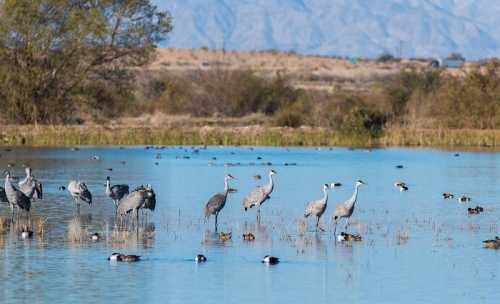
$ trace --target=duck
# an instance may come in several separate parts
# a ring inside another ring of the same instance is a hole
[[[476,208],[468,208],[468,214],[472,215],[475,214],[479,214],[484,211],[484,208],[479,206],[474,207]]]
[[[200,263],[206,262],[207,260],[207,258],[202,254],[198,254],[197,256],[196,254],[195,260],[194,258],[195,262]]]
[[[458,197],[458,202],[463,203],[470,202],[471,200],[471,198],[470,197],[465,195],[460,195],[462,196]]]
[[[350,234],[343,232],[342,232],[338,235],[337,240],[338,242],[349,241],[362,241],[362,237],[360,235]]]
[[[32,237],[33,235],[33,231],[32,231],[28,229],[23,229],[22,233],[21,231],[21,236],[23,239],[27,239]]]
[[[402,165],[396,165],[395,168],[399,169],[403,169],[405,167]]]
[[[119,253],[113,253],[109,258],[108,256],[108,260],[112,261],[123,262],[136,262],[140,260],[140,256],[136,255],[126,255]]]
[[[253,176],[254,180],[258,180],[262,179],[262,176],[258,174]]]
[[[226,241],[231,240],[232,236],[232,232],[227,233],[221,232],[220,232],[219,236],[219,240],[224,241]]]
[[[262,263],[264,263],[270,265],[274,265],[280,263],[279,258],[273,256],[267,255],[262,259]]]
[[[400,192],[403,192],[408,190],[409,189],[407,185],[406,184],[406,183],[399,181],[395,183],[394,182],[394,186],[399,189]]]
[[[454,194],[448,192],[444,192],[442,195],[443,199],[449,199],[454,198]]]
[[[100,237],[99,233],[95,232],[97,233],[92,234],[90,238],[92,241],[96,242],[100,240]]]
[[[255,235],[253,233],[249,232],[250,233],[244,233],[243,236],[243,240],[247,241],[251,241],[255,240]]]
[[[484,248],[499,249],[500,247],[500,239],[497,235],[495,238],[496,239],[492,239],[483,241],[483,246]]]

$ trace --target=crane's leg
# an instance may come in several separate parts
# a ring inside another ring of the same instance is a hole
[[[11,211],[11,220],[13,223],[14,219],[14,206],[13,204],[9,204]]]
[[[324,232],[325,230],[319,226],[320,217],[318,215],[316,225],[316,232],[319,228],[320,231]]]
[[[217,232],[218,228],[218,211],[215,215],[215,232]]]
[[[138,228],[139,226],[139,210],[138,209],[135,210],[136,212],[135,211],[136,215],[136,224]]]
[[[80,213],[80,205],[77,201],[77,215],[81,214]]]
[[[349,218],[350,220],[349,216],[346,220],[345,232],[346,231],[347,233],[347,229],[349,225]]]
[[[260,206],[259,204],[257,211],[257,221],[260,225],[261,215],[260,210]]]
[[[334,236],[336,236],[337,221],[338,220],[334,220]]]

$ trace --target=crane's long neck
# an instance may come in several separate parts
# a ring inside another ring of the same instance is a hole
[[[229,187],[228,180],[229,179],[225,178],[224,183],[224,192],[226,196],[229,191]]]
[[[111,180],[107,179],[106,184],[106,194],[109,195],[110,195],[111,192],[110,181]]]
[[[273,181],[273,175],[271,174],[269,174],[269,183],[270,189],[273,189],[274,184]]]
[[[350,200],[349,201],[348,207],[350,208],[350,207],[354,206],[357,200],[358,192],[359,185],[356,185],[355,188],[354,192]]]
[[[13,187],[10,180],[10,175],[6,175],[5,180],[4,187],[6,191],[11,190],[13,190]]]
[[[324,195],[323,200],[326,206],[328,199],[328,193],[326,188],[323,189]]]

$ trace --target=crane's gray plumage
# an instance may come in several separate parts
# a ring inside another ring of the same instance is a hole
[[[325,184],[324,183],[323,190],[324,195],[322,199],[317,200],[309,202],[305,208],[304,217],[307,218],[310,216],[315,216],[316,218],[316,229],[324,230],[319,227],[319,222],[320,218],[324,213],[327,207],[328,198],[328,194],[327,190],[335,187],[336,183],[332,183],[331,185]]]
[[[84,182],[73,180],[69,182],[67,189],[70,193],[74,200],[77,205],[77,209],[79,212],[80,206],[80,201],[82,201],[88,203],[90,207],[92,204],[92,195],[87,186]]]
[[[147,193],[144,203],[141,207],[143,209],[147,209],[153,211],[155,210],[156,202],[156,195],[151,185],[147,184],[146,186],[142,185],[133,190],[136,191],[146,191]]]
[[[352,197],[343,203],[337,205],[332,215],[333,218],[335,222],[335,227],[334,234],[336,234],[336,231],[337,221],[341,219],[341,218],[345,218],[347,219],[346,228],[346,230],[349,224],[349,219],[352,215],[354,210],[355,205],[357,201],[358,191],[359,186],[360,186],[364,184],[367,184],[362,181],[358,180],[355,185],[355,189],[353,194]]]
[[[218,216],[219,212],[223,209],[226,203],[228,193],[230,188],[228,182],[229,180],[234,178],[230,173],[224,177],[224,192],[218,193],[214,195],[210,198],[206,204],[204,212],[207,219],[209,219],[210,215],[215,215],[215,231],[217,231]]]
[[[43,197],[43,193],[42,184],[37,180],[36,180],[32,174],[32,171],[30,167],[26,167],[25,172],[26,170],[26,176],[23,180],[18,183],[19,187],[19,188],[25,195],[31,199],[42,199]]]
[[[106,185],[105,194],[112,199],[115,205],[115,209],[116,207],[117,209],[119,201],[128,194],[129,194],[129,186],[124,184],[115,185],[111,186],[110,183],[110,177],[108,176],[106,180]]]
[[[0,202],[7,202],[8,204],[8,201],[5,191],[4,187],[1,187],[0,185]]]
[[[14,208],[18,208],[27,212],[30,212],[31,203],[30,199],[22,192],[13,186],[10,180],[10,171],[5,171],[5,182],[4,184],[6,197],[8,202],[11,208],[12,212],[14,212]]]
[[[139,223],[139,215],[138,211],[142,208],[147,209],[154,210],[156,203],[156,196],[153,189],[149,184],[145,186],[141,186],[137,188],[124,197],[119,203],[117,210],[117,215],[123,216],[132,212],[135,212],[136,218],[137,223]]]
[[[250,208],[256,206],[258,209],[258,220],[260,217],[260,207],[265,201],[269,199],[272,192],[274,188],[273,178],[272,176],[277,173],[273,170],[270,170],[269,175],[269,183],[265,185],[259,185],[244,198],[243,202],[243,206],[246,212]]]

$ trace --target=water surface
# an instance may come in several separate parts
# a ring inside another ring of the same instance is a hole
[[[12,172],[19,177],[23,174],[23,164],[32,166],[36,177],[44,183],[45,199],[33,204],[32,217],[47,217],[46,234],[24,241],[16,233],[0,234],[0,277],[3,287],[0,291],[0,301],[4,303],[87,303],[91,302],[154,303],[328,303],[336,302],[382,303],[493,303],[498,299],[500,251],[483,249],[481,241],[498,235],[500,154],[493,152],[462,152],[455,158],[455,152],[426,149],[351,150],[342,148],[271,148],[171,147],[164,149],[147,149],[143,147],[97,148],[19,148],[0,152],[0,168],[13,164]],[[103,185],[108,174],[114,183],[127,183],[132,187],[148,183],[154,187],[158,198],[157,209],[149,220],[155,231],[136,236],[133,230],[124,240],[113,237],[114,209],[112,201],[105,197]],[[331,218],[334,205],[350,197],[356,179],[362,179],[369,184],[361,188],[349,231],[363,235],[363,242],[351,244],[335,243]],[[203,216],[203,207],[210,195],[223,190],[223,177],[227,172],[237,177],[230,185],[239,191],[231,195],[219,218],[219,230],[233,232],[233,241],[217,242],[212,220],[206,225]],[[262,208],[262,222],[257,225],[255,209],[244,213],[241,203],[244,195],[257,185],[267,182],[267,173],[270,168],[276,169],[275,191]],[[315,233],[313,219],[304,220],[303,213],[307,201],[322,198],[322,184],[335,181],[344,183],[342,187],[330,191],[329,205],[321,223],[327,232]],[[94,207],[83,206],[79,218],[75,212],[75,205],[68,193],[57,189],[72,179],[86,181],[94,195]],[[99,232],[105,237],[101,242],[71,242],[68,237],[69,223],[78,218],[88,233]],[[110,264],[105,258],[113,252],[140,254],[144,261],[128,264]],[[461,205],[455,200],[442,200],[441,193],[470,194],[473,202]],[[282,261],[279,265],[268,267],[259,262],[265,254],[277,255]],[[479,204],[487,210],[479,216],[467,216],[467,208]],[[401,194],[392,184],[399,180],[405,181],[411,189]],[[197,253],[205,253],[209,262],[197,265],[192,260]],[[244,242],[240,235],[249,230],[257,236],[254,242]],[[6,205],[2,205],[0,213],[7,217],[10,211]],[[253,180],[255,174],[263,175],[263,180]]]

